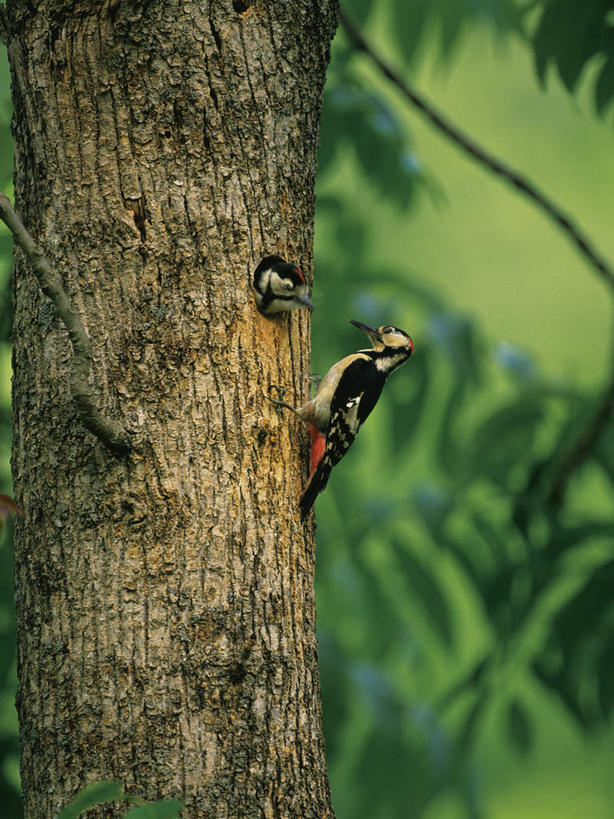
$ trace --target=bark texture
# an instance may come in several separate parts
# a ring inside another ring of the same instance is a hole
[[[298,501],[306,470],[302,429],[267,406],[261,391],[280,383],[296,401],[307,395],[309,318],[306,310],[268,320],[257,314],[250,289],[251,272],[262,256],[275,251],[311,271],[316,149],[322,87],[336,16],[336,0],[260,0],[173,0],[82,2],[8,0],[16,143],[15,207],[61,277],[92,341],[94,386],[100,409],[130,432],[136,449],[123,458],[112,454],[78,422],[69,387],[70,345],[22,254],[15,256],[14,465],[16,496],[25,513],[15,539],[22,769],[26,817],[50,817],[86,783],[113,777],[144,799],[183,798],[186,817],[332,817],[322,741],[313,590],[314,532],[299,522]]]

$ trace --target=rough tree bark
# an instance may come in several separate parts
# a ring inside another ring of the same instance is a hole
[[[113,777],[144,799],[183,798],[186,817],[332,817],[321,733],[313,587],[314,531],[300,523],[297,502],[306,471],[301,429],[266,406],[262,390],[281,383],[296,400],[307,392],[309,325],[306,310],[269,321],[257,314],[250,291],[250,272],[265,253],[277,252],[311,270],[316,149],[322,87],[336,16],[336,0],[215,0],[161,0],[85,2],[10,0],[7,5],[16,148],[15,200],[24,223],[58,271],[90,337],[94,353],[93,381],[100,408],[129,431],[135,449],[125,457],[114,454],[79,424],[69,388],[70,345],[21,252],[15,253],[14,474],[16,497],[26,513],[15,538],[22,771],[26,817],[50,817],[86,783]]]

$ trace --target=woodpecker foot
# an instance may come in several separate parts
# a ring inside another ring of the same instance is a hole
[[[295,408],[284,400],[285,391],[284,388],[278,385],[270,385],[270,390],[275,390],[279,398],[275,399],[269,394],[264,393],[265,397],[273,404],[274,404],[279,412],[282,409],[288,409],[303,420],[302,418]]]
[[[316,373],[310,375],[309,379],[311,388],[316,392],[317,392],[321,384],[322,380],[322,376]]]
[[[279,385],[270,385],[269,390],[272,391],[274,390],[277,394],[277,398],[273,398],[270,394],[264,393],[266,398],[280,410],[284,407],[293,411],[295,409],[284,400],[285,389]]]

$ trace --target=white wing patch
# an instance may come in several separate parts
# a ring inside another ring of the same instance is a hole
[[[345,404],[332,413],[326,436],[326,449],[322,461],[330,467],[339,462],[356,437],[360,424],[357,416],[359,404],[364,392],[362,392],[357,396],[350,398]]]
[[[364,392],[361,392],[358,396],[351,398],[346,404],[345,420],[348,427],[355,435],[359,426],[357,415],[359,404]]]

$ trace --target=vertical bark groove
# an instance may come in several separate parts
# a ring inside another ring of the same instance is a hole
[[[313,590],[314,532],[300,524],[297,503],[305,473],[302,429],[271,411],[261,395],[270,383],[281,383],[299,396],[307,392],[309,318],[305,310],[269,321],[256,312],[250,288],[251,271],[264,254],[277,251],[311,270],[316,147],[322,85],[336,13],[335,1],[281,0],[273,5],[189,0],[93,3],[13,0],[7,4],[15,109],[16,201],[25,223],[57,269],[93,343],[95,380],[104,408],[137,433],[140,447],[119,463],[76,423],[68,389],[70,355],[64,330],[46,315],[45,302],[23,257],[17,254],[15,276],[14,477],[17,496],[26,516],[17,534],[16,561],[22,767],[27,817],[51,817],[82,785],[101,778],[120,778],[127,789],[148,799],[179,797],[186,801],[186,817],[332,817],[321,733]]]

